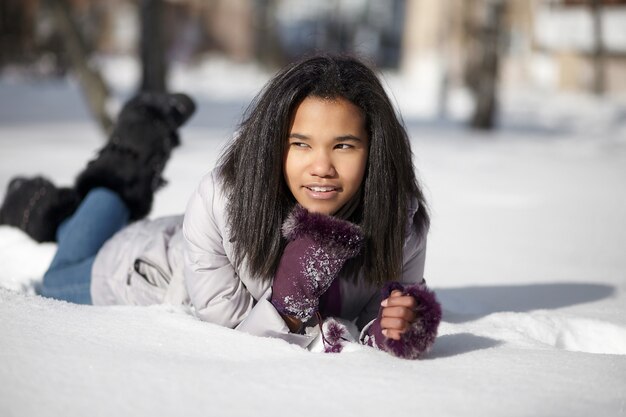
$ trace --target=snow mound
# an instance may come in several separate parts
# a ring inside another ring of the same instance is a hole
[[[549,311],[539,311],[530,313],[496,313],[479,320],[477,333],[487,334],[515,345],[540,348],[553,348],[576,352],[582,352],[600,354],[626,355],[626,328],[606,321],[581,317],[569,316]]]
[[[592,353],[626,355],[626,329],[615,324],[603,321],[578,317],[562,317],[546,312],[528,315],[522,320],[518,321],[517,330],[523,332],[528,336],[551,346],[565,350]]]
[[[0,226],[0,287],[6,288],[21,292],[33,294],[35,285],[40,282],[42,277],[53,257],[56,249],[56,243],[38,243],[32,239],[22,231],[16,228],[7,226]]]

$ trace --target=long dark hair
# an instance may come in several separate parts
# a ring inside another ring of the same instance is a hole
[[[424,197],[414,173],[410,144],[405,129],[375,73],[358,59],[348,56],[316,55],[285,67],[270,80],[248,107],[236,137],[222,155],[219,164],[227,196],[227,210],[237,263],[245,259],[252,274],[263,279],[272,279],[286,243],[280,233],[282,223],[295,202],[284,181],[282,167],[290,126],[295,109],[308,96],[329,99],[343,97],[358,106],[366,115],[366,129],[369,136],[369,156],[358,207],[350,216],[349,220],[360,225],[367,237],[363,255],[350,263],[351,276],[356,277],[358,270],[363,269],[366,282],[377,283],[400,279],[402,269],[402,253],[411,200],[416,200],[420,206],[413,219],[414,226],[420,235],[425,235],[429,224],[429,217]]]

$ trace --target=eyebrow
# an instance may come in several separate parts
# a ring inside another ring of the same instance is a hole
[[[362,142],[364,141],[360,138],[356,136],[349,134],[348,135],[344,135],[333,138],[335,142],[351,141],[356,142]],[[303,140],[310,140],[309,136],[297,133],[293,133],[289,134],[288,138],[293,138]]]

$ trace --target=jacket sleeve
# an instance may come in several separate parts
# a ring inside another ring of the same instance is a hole
[[[197,316],[202,320],[243,331],[258,336],[276,337],[305,347],[312,341],[311,337],[291,333],[281,317],[269,301],[272,289],[268,289],[257,301],[252,295],[241,280],[232,262],[228,257],[224,248],[225,226],[225,205],[223,199],[217,194],[221,192],[216,186],[215,171],[205,177],[191,197],[187,207],[183,224],[184,248],[184,280],[191,304],[194,308]]]
[[[185,285],[192,305],[195,309],[197,316],[205,321],[233,328],[240,323],[253,307],[254,302],[253,298],[243,284],[238,278],[233,266],[225,253],[222,241],[222,232],[216,222],[214,210],[215,187],[212,173],[202,181],[189,200],[183,224],[184,246],[184,275]]]

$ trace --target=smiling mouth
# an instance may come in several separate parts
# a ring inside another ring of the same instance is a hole
[[[314,192],[328,192],[337,191],[337,189],[336,187],[326,186],[308,186],[304,188],[306,188]]]

